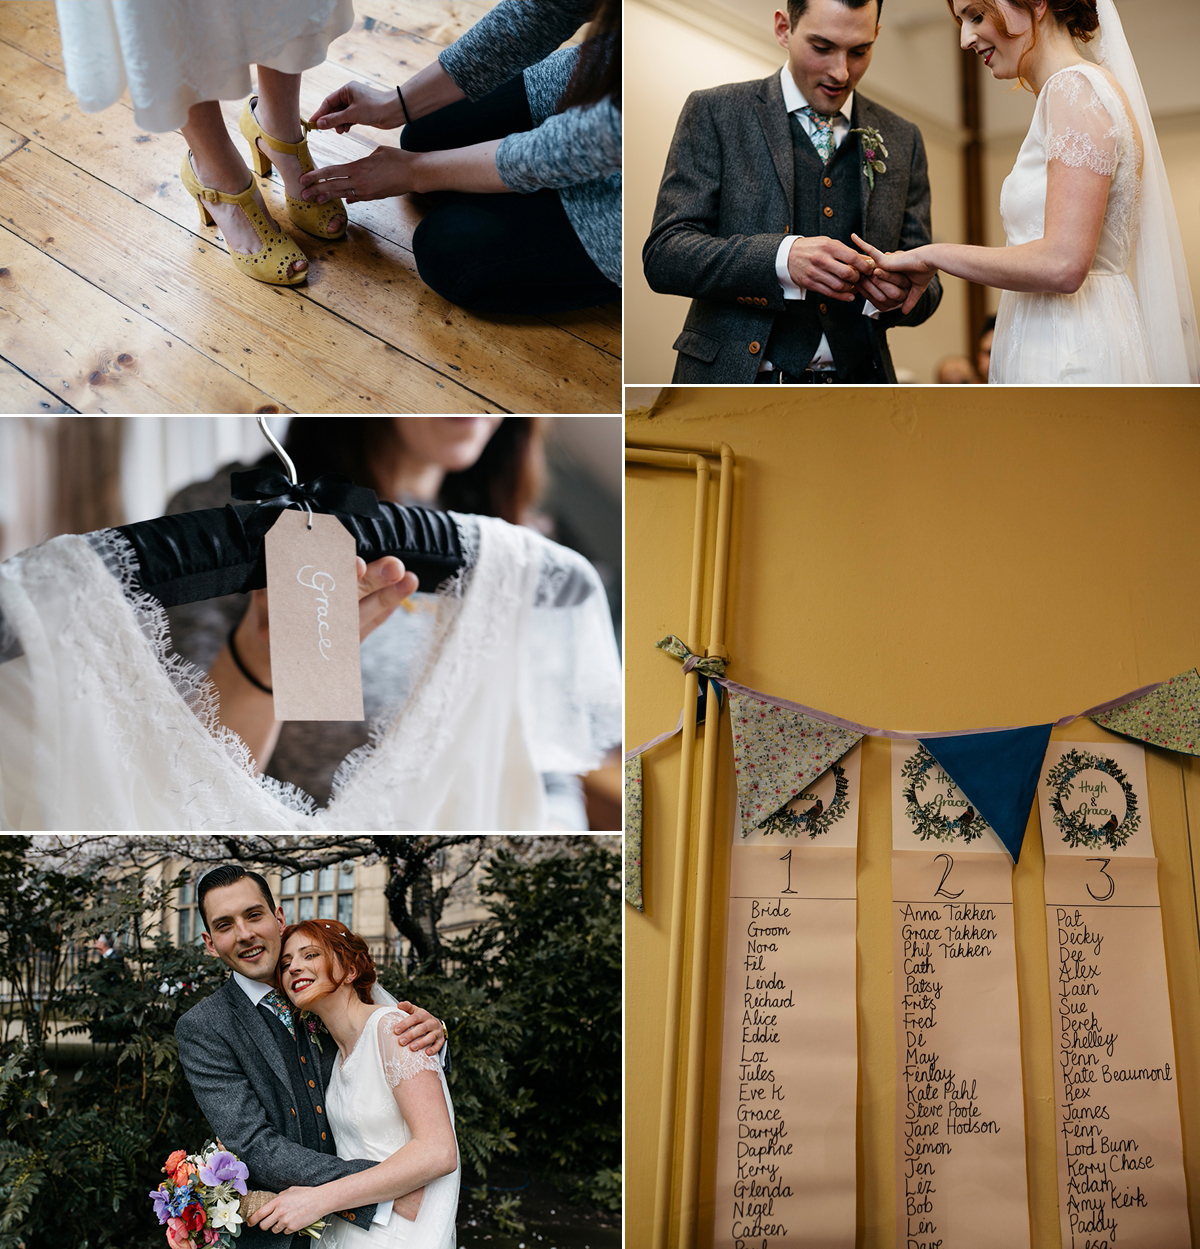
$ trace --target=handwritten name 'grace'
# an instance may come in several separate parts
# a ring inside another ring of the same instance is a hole
[[[336,590],[335,581],[329,573],[317,571],[312,573],[307,581],[304,576],[315,566],[306,564],[297,573],[297,582],[317,592],[317,616],[318,650],[324,660],[328,660],[333,643],[329,635],[328,609],[330,602],[328,595]]]

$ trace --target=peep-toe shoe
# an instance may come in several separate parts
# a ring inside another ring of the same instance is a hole
[[[190,150],[182,163],[180,176],[184,187],[197,202],[202,224],[208,226],[216,224],[206,203],[223,203],[239,206],[255,230],[263,246],[253,254],[239,252],[230,247],[230,256],[235,266],[245,274],[261,282],[278,285],[297,285],[308,277],[307,267],[294,273],[288,271],[293,262],[308,260],[295,242],[268,221],[254,198],[255,185],[252,177],[249,187],[239,194],[228,194],[202,185],[193,169]]]
[[[260,148],[256,140],[260,139],[271,151],[297,156],[302,174],[312,171],[315,167],[308,149],[307,139],[303,138],[297,143],[285,143],[267,134],[258,123],[253,111],[259,97],[253,96],[244,104],[239,123],[241,132],[249,144],[253,169],[261,178],[269,175],[273,163]],[[323,204],[294,198],[284,191],[289,217],[294,224],[311,235],[327,240],[337,239],[345,236],[347,216],[345,207],[341,199],[332,199]],[[327,226],[337,214],[343,217],[343,227],[336,233],[327,233]],[[301,124],[306,132],[309,128],[308,123],[301,118]]]

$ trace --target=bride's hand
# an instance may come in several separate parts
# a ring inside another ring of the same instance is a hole
[[[324,1208],[317,1189],[312,1187],[292,1186],[283,1191],[253,1214],[247,1221],[248,1225],[261,1227],[265,1231],[293,1235],[323,1218],[329,1211]]]
[[[415,1221],[419,1211],[424,1191],[424,1186],[393,1201],[393,1208],[396,1213],[409,1221]]]
[[[929,258],[925,248],[920,247],[904,252],[882,252],[852,232],[852,239],[861,250],[874,261],[877,267],[876,277],[886,281],[889,275],[906,275],[911,284],[900,310],[905,315],[912,310],[938,271],[937,267]]]

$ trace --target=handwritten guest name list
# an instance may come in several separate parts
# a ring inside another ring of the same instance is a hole
[[[922,760],[913,746],[893,742],[893,910],[897,1084],[896,1143],[896,1249],[1020,1249],[1029,1245],[1023,1098],[1010,859],[995,834],[981,821],[961,819],[969,804],[927,754]]]
[[[1040,793],[1046,860],[1045,890],[1054,1036],[1061,1235],[1064,1249],[1183,1249],[1190,1245],[1173,1044],[1155,859],[1148,821],[1143,750],[1136,745],[1053,743],[1046,757]]]
[[[814,844],[803,838],[758,838],[759,844],[742,844],[736,835],[732,852],[714,1238],[715,1249],[852,1249],[855,1243],[857,1050],[855,930],[856,801],[837,840],[851,844]]]

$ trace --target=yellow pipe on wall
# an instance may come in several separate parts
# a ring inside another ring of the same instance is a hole
[[[685,675],[679,792],[676,828],[675,878],[673,883],[667,994],[667,1009],[655,1189],[653,1241],[655,1249],[667,1249],[670,1221],[682,984],[682,976],[690,806],[696,725],[694,712],[698,689],[698,675],[693,671]],[[670,468],[695,468],[696,488],[688,628],[685,644],[695,653],[699,648],[709,473],[709,462],[703,456],[626,447],[626,461]]]
[[[711,686],[706,708],[697,844],[697,865],[694,894],[687,1064],[685,1072],[685,1097],[681,1175],[679,1244],[682,1249],[692,1249],[696,1239],[700,1169],[701,1119],[705,1050],[705,1014],[708,1003],[708,952],[712,906],[712,869],[720,715],[719,702]],[[729,446],[721,444],[721,465],[707,656],[727,657],[724,641],[725,595],[727,581],[734,458]]]

